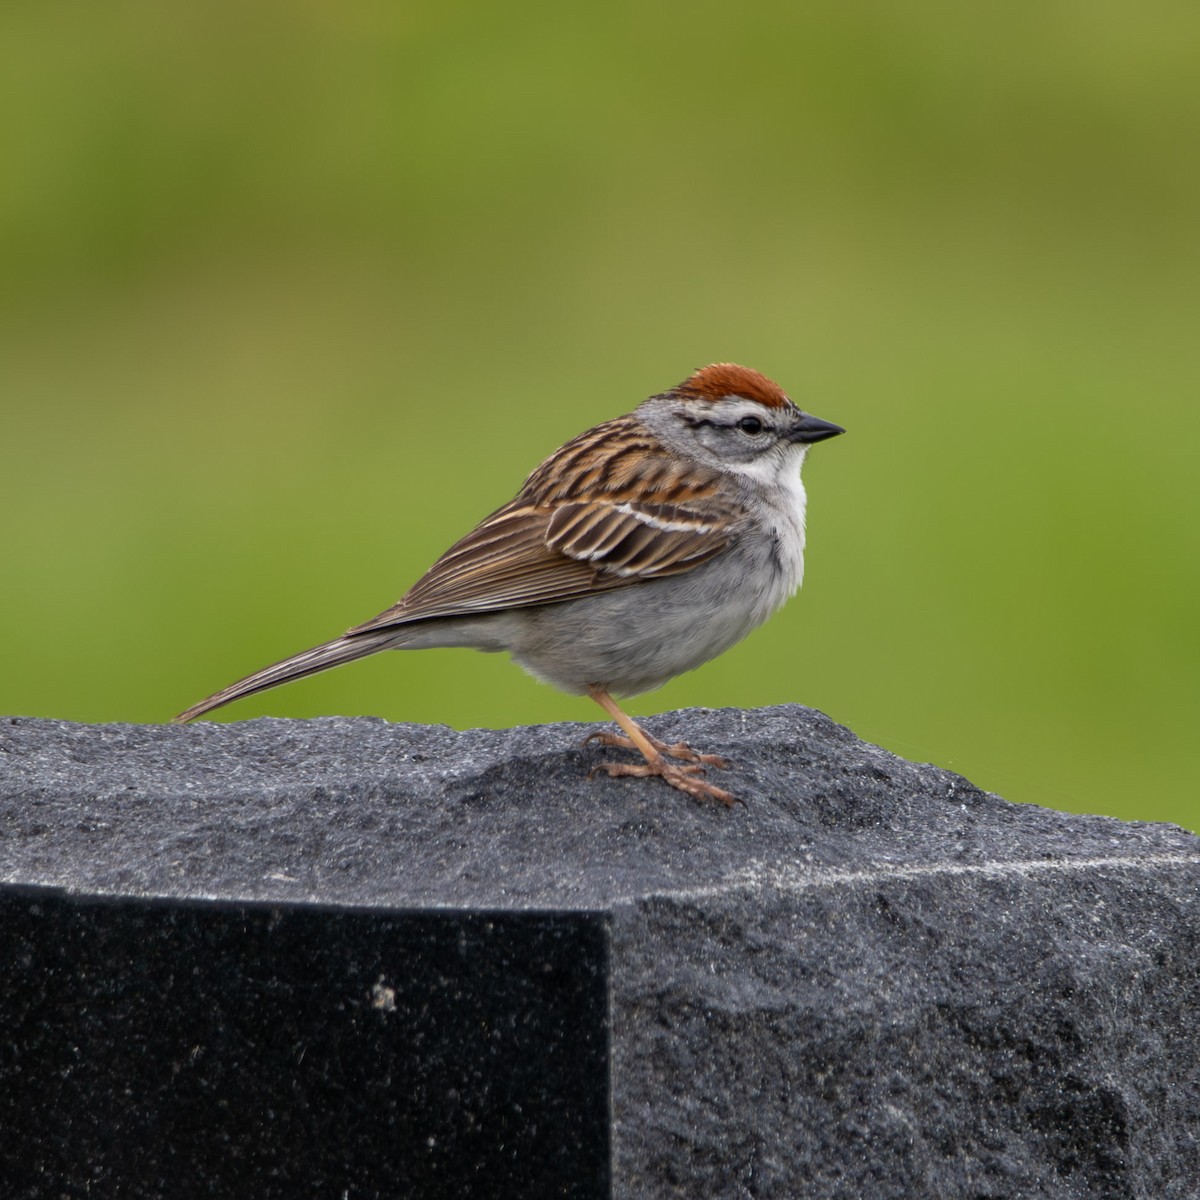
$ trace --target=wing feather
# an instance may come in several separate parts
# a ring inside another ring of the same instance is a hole
[[[348,632],[355,635],[417,620],[468,615],[547,604],[690,571],[724,551],[746,513],[730,500],[715,471],[675,463],[658,453],[645,428],[632,416],[601,425],[567,444],[531,475],[516,500],[493,514],[449,549],[395,606]]]

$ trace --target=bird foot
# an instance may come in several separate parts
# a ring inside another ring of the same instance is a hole
[[[639,764],[611,763],[601,763],[589,773],[589,779],[599,771],[604,771],[611,777],[660,777],[668,784],[698,800],[713,799],[728,807],[734,806],[735,796],[701,778],[706,769],[702,764],[681,766],[668,763],[661,757]],[[622,743],[628,739],[618,739]]]
[[[659,754],[690,763],[696,763],[723,769],[729,768],[730,763],[721,756],[696,752],[685,743],[667,744],[642,730],[647,739]],[[640,752],[640,748],[629,738],[623,735],[600,731],[588,735],[582,744],[586,745],[593,741],[605,746]]]

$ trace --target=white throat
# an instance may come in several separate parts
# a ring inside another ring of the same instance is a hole
[[[781,573],[782,594],[779,603],[794,593],[801,585],[804,568],[806,493],[801,476],[801,468],[807,452],[807,446],[796,446],[784,455],[760,458],[746,464],[725,467],[749,484],[751,501],[764,525],[774,535]]]

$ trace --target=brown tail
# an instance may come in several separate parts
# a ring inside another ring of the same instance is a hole
[[[250,675],[192,706],[174,718],[177,723],[187,722],[237,699],[370,655],[396,642],[396,630],[390,629],[371,634],[342,637],[300,653]]]

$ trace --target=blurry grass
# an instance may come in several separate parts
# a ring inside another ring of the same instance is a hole
[[[0,16],[0,340],[1,468],[6,514],[0,710],[92,720],[156,721],[245,672],[328,637],[390,604],[447,544],[498,503],[562,440],[719,357],[743,361],[777,377],[800,403],[851,432],[811,455],[809,580],[797,601],[735,651],[634,706],[812,704],[903,755],[947,765],[1013,799],[1200,825],[1191,765],[1197,702],[1200,499],[1196,487],[1200,162],[1189,152],[1200,118],[1200,9],[1056,1],[1035,6],[888,5],[579,7],[377,6],[7,7]],[[387,655],[241,703],[229,716],[370,712],[401,720],[497,725],[598,715],[487,655]]]

